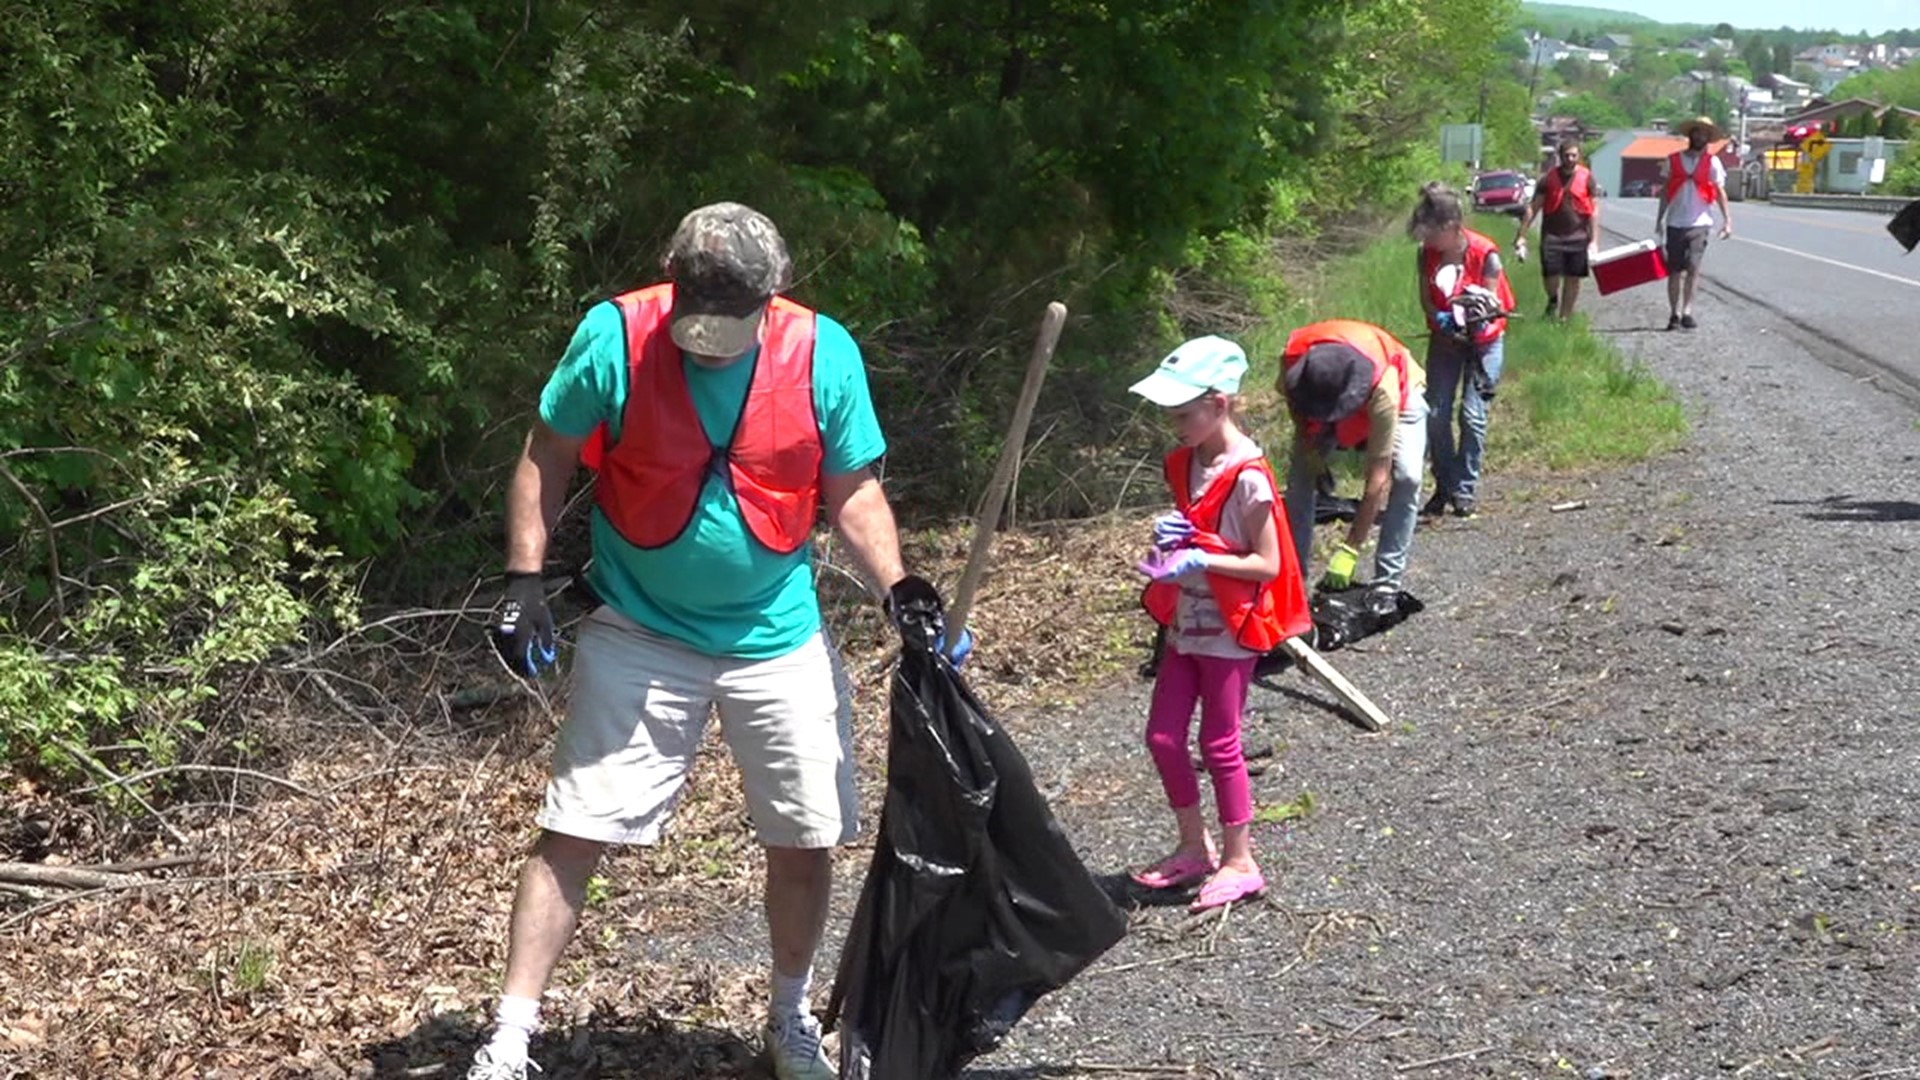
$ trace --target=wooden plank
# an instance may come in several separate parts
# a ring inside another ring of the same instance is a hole
[[[1320,654],[1297,637],[1286,641],[1283,647],[1301,668],[1330,688],[1367,730],[1377,732],[1391,726],[1390,718],[1372,702],[1368,696],[1337,670]]]

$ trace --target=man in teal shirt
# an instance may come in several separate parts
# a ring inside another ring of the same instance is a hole
[[[543,831],[522,872],[514,904],[507,972],[493,1037],[475,1058],[469,1080],[525,1080],[540,996],[578,919],[587,881],[607,843],[656,843],[714,712],[741,773],[757,836],[767,850],[766,907],[774,958],[766,1049],[779,1080],[832,1080],[806,996],[830,898],[830,850],[857,833],[848,690],[837,655],[823,631],[807,540],[819,505],[891,612],[940,601],[932,585],[903,571],[893,515],[871,466],[885,451],[857,346],[841,325],[776,295],[790,282],[790,259],[773,222],[744,206],[722,202],[692,211],[675,232],[664,266],[673,283],[632,292],[589,310],[548,383],[508,495],[508,592],[492,636],[508,665],[529,676],[552,660],[552,622],[540,573],[551,531],[582,451],[599,470],[589,583],[603,602],[579,633],[570,701],[539,822]],[[812,424],[792,422],[807,413],[794,393],[809,387]]]

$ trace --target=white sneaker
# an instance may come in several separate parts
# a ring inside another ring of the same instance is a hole
[[[770,1019],[765,1032],[766,1051],[778,1080],[837,1080],[837,1073],[828,1061],[821,1047],[821,1031],[819,1022],[810,1014],[780,1019]]]
[[[516,1062],[495,1062],[489,1048],[482,1048],[476,1055],[465,1080],[527,1080],[529,1070],[540,1072],[539,1066],[524,1058]]]

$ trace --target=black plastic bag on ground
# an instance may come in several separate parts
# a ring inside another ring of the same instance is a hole
[[[1337,591],[1316,592],[1311,601],[1315,648],[1321,652],[1330,652],[1393,627],[1424,610],[1424,604],[1410,593],[1403,591],[1374,591],[1370,584]]]
[[[938,1080],[957,1076],[966,1063],[995,1046],[1041,996],[1064,985],[1124,936],[1126,921],[1077,856],[1035,786],[1029,766],[948,663],[926,650],[904,649],[891,685],[888,785],[874,854],[845,945],[828,1010],[829,1022],[841,1032],[841,1080]]]

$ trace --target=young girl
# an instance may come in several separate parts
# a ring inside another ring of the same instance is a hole
[[[1251,851],[1252,799],[1241,743],[1242,713],[1258,656],[1312,626],[1294,547],[1277,505],[1275,480],[1260,447],[1240,431],[1233,418],[1233,399],[1248,365],[1243,351],[1232,342],[1209,335],[1183,344],[1131,390],[1167,409],[1181,445],[1167,456],[1164,468],[1177,509],[1155,521],[1155,554],[1138,567],[1150,580],[1142,602],[1168,633],[1158,669],[1145,739],[1179,826],[1175,852],[1131,876],[1143,887],[1168,890],[1203,883],[1192,909],[1198,912],[1260,894],[1266,884]],[[1200,753],[1213,782],[1224,847],[1217,850],[1203,820],[1197,778],[1188,754],[1188,736],[1196,701],[1201,712]]]
[[[1515,306],[1515,297],[1502,269],[1497,246],[1490,238],[1465,227],[1460,197],[1442,182],[1425,184],[1409,222],[1409,236],[1421,243],[1417,260],[1421,301],[1432,331],[1426,360],[1429,456],[1437,487],[1422,513],[1437,517],[1451,503],[1456,516],[1473,517],[1477,508],[1477,485],[1481,473],[1489,409],[1503,368],[1505,317]],[[1459,397],[1459,437],[1456,445],[1452,414],[1456,391]]]

